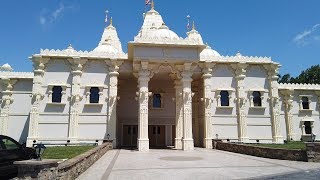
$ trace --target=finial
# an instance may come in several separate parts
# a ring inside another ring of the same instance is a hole
[[[154,5],[154,0],[152,0],[151,5],[151,9],[154,10],[155,4]]]
[[[195,22],[193,20],[192,30],[195,30]]]
[[[112,17],[110,18],[110,22],[109,26],[112,26],[113,25],[113,21]]]

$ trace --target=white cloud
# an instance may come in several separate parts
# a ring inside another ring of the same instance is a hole
[[[39,19],[40,24],[43,26],[44,26],[55,23],[57,21],[61,18],[62,18],[67,9],[74,9],[74,6],[66,6],[62,3],[60,3],[58,8],[55,9],[51,11],[49,11],[45,8],[42,9]]]
[[[308,29],[303,32],[300,33],[295,36],[293,40],[296,44],[301,45],[305,45],[309,43],[313,40],[319,41],[320,39],[320,24],[317,24],[312,27],[313,28]]]

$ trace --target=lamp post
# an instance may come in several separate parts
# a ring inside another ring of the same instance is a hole
[[[37,157],[38,162],[39,161],[41,161],[41,156],[44,152],[46,148],[42,143],[38,144],[37,144],[35,148]]]

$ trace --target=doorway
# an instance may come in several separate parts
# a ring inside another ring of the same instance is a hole
[[[123,141],[122,145],[128,147],[132,147],[137,146],[138,129],[138,126],[136,125],[124,125],[123,128]]]
[[[149,125],[149,129],[148,131],[150,147],[165,147],[166,143],[165,142],[165,126],[163,125]]]

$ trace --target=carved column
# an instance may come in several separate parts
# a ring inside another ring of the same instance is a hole
[[[285,117],[287,133],[287,139],[288,141],[293,140],[294,136],[293,123],[293,113],[292,108],[293,110],[293,94],[294,90],[285,90],[281,93],[284,95],[283,100],[284,98],[285,113]]]
[[[176,124],[175,129],[176,127],[175,147],[177,149],[182,149],[182,145],[183,127],[183,111],[182,106],[183,102],[182,93],[182,87],[181,80],[175,80],[175,90],[176,98],[175,96],[176,102]]]
[[[265,67],[268,71],[269,90],[270,110],[272,126],[272,132],[273,142],[276,143],[283,143],[283,137],[281,136],[280,121],[280,112],[278,88],[278,81],[277,83],[278,75],[278,66],[277,64],[273,64],[268,66],[266,65]]]
[[[113,147],[117,147],[116,131],[117,119],[117,105],[118,97],[117,99],[118,93],[118,80],[119,72],[118,74],[119,67],[116,65],[114,65],[109,68],[109,79],[110,77],[109,84],[109,102],[108,107],[109,105],[108,114],[107,137],[109,137],[110,135],[110,139],[113,140]]]
[[[32,146],[34,140],[37,140],[39,131],[38,129],[39,125],[39,108],[41,100],[43,100],[44,96],[43,92],[42,91],[42,83],[44,74],[45,64],[48,60],[46,60],[41,57],[33,57],[34,73],[33,85],[32,98],[31,102],[32,104],[30,112],[29,130],[28,132],[27,145],[28,147]]]
[[[183,106],[182,104],[183,110],[183,150],[193,150],[194,148],[194,143],[192,133],[192,97],[191,84],[192,80],[191,75],[192,77],[192,72],[190,71],[183,71],[181,74],[182,77],[181,82],[182,80],[183,96]]]
[[[238,129],[238,140],[241,142],[247,142],[249,141],[249,137],[247,135],[247,123],[246,104],[247,100],[246,95],[246,93],[244,89],[244,80],[246,76],[246,69],[248,65],[244,63],[240,63],[236,64],[233,64],[232,67],[235,71],[237,88],[236,86],[236,109],[237,113]]]
[[[212,131],[211,116],[212,118],[211,110],[212,98],[211,85],[211,81],[212,73],[211,75],[212,70],[210,66],[210,68],[205,68],[203,72],[205,73],[202,75],[203,81],[203,94],[204,112],[204,135],[203,146],[208,149],[212,149]]]
[[[2,81],[5,90],[2,93],[1,105],[0,110],[0,134],[4,135],[8,135],[8,124],[9,120],[10,106],[13,102],[12,94],[13,86],[17,81],[18,80],[2,79],[3,83]]]
[[[81,85],[81,80],[83,65],[81,62],[82,60],[79,58],[74,58],[73,65],[72,70],[73,68],[72,75],[72,87],[70,109],[69,129],[68,137],[72,142],[76,142],[78,137],[79,117],[79,104],[82,99],[82,96],[80,91]]]
[[[150,71],[145,69],[139,71],[138,80],[138,86],[139,90],[138,94],[139,98],[139,103],[138,132],[139,132],[138,137],[138,150],[141,151],[148,151],[149,149],[148,129],[148,102],[149,98],[148,85],[150,78]]]

